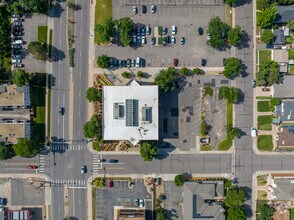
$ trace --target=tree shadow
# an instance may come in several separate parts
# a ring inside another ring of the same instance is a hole
[[[244,102],[245,100],[245,93],[240,89],[238,89],[238,99],[236,103],[234,104],[239,104]]]
[[[164,211],[166,219],[178,219],[179,217],[179,215],[176,209],[172,209],[170,210],[164,209]]]
[[[53,18],[60,18],[61,16],[61,15],[65,9],[62,6],[59,2],[56,2],[53,7],[53,9],[48,11],[47,14],[48,17]]]
[[[250,40],[251,42],[251,38],[246,31],[242,30],[242,34],[241,41],[240,43],[236,45],[237,49],[241,50],[241,49],[245,48],[249,48],[250,47],[249,42]]]
[[[65,55],[64,51],[61,50],[53,46],[52,47],[52,55],[50,59],[48,60],[51,62],[55,62],[65,59],[66,55]]]
[[[246,78],[249,74],[247,71],[246,73],[247,67],[243,62],[241,65],[241,71],[242,69],[241,73],[241,77]]]
[[[251,0],[237,0],[237,2],[231,6],[234,7],[239,7],[244,5],[249,4],[253,1]]]

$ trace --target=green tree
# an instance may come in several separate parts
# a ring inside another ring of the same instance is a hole
[[[103,24],[100,24],[96,25],[95,30],[98,35],[99,35],[102,42],[108,42],[110,39],[110,37],[113,37],[114,33],[114,22],[112,18],[107,18]]]
[[[226,125],[226,132],[234,139],[235,137],[239,138],[241,135],[240,129],[236,128],[237,127],[232,127],[232,125],[228,125],[227,127]]]
[[[227,220],[246,220],[246,215],[244,209],[241,207],[231,207],[227,209]]]
[[[201,128],[200,133],[202,137],[206,136],[208,133],[209,126],[204,119],[203,119],[201,123]]]
[[[160,208],[155,209],[155,220],[165,220],[166,218],[164,213],[164,209],[162,207],[158,207]]]
[[[261,36],[260,39],[263,43],[268,44],[270,44],[274,38],[274,34],[273,33],[270,29],[267,29],[263,31]]]
[[[92,181],[92,185],[96,187],[97,188],[103,188],[105,184],[105,178],[101,177],[97,177]]]
[[[30,42],[28,46],[28,50],[30,54],[31,53],[35,59],[39,60],[43,60],[43,61],[47,59],[48,55],[47,57],[47,44],[43,42],[38,42],[39,41],[35,42]]]
[[[109,68],[110,66],[110,58],[106,55],[103,54],[103,55],[98,56],[97,61],[98,66],[102,68]]]
[[[292,20],[287,23],[287,27],[292,31],[294,31],[294,20]]]
[[[218,93],[218,97],[221,101],[221,99],[225,99],[230,103],[237,103],[239,99],[239,89],[234,87],[220,87]]]
[[[142,78],[144,77],[144,75],[142,71],[138,71],[137,73],[137,77]]]
[[[258,220],[272,220],[273,218],[273,214],[275,213],[275,209],[271,206],[267,204],[264,202],[260,202],[257,207],[257,216]]]
[[[131,41],[130,35],[132,31],[133,27],[133,21],[128,17],[124,17],[126,18],[122,18],[117,21],[118,25],[117,24],[118,29],[120,42],[123,46],[127,46],[130,45]]]
[[[0,160],[6,160],[12,158],[14,156],[14,152],[11,146],[5,146],[5,143],[4,142],[0,142]]]
[[[182,186],[184,183],[184,178],[182,174],[178,174],[180,175],[176,175],[174,181],[175,185],[178,186]]]
[[[198,68],[194,68],[193,71],[194,74],[199,75],[201,74],[201,70]]]
[[[281,104],[281,99],[277,98],[271,98],[270,102],[272,106],[277,106]]]
[[[101,101],[101,99],[102,95],[101,90],[97,90],[96,88],[92,87],[91,87],[87,89],[86,93],[86,97],[88,101],[93,102],[97,102]]]
[[[67,7],[74,10],[76,9],[76,4],[71,1],[68,1],[67,3]]]
[[[45,14],[47,11],[47,7],[48,3],[47,0],[16,0],[18,1],[12,0],[6,0],[7,10],[11,13],[17,14],[28,13],[41,13]]]
[[[92,138],[101,139],[102,135],[102,122],[101,117],[97,115],[93,115],[89,121],[87,122],[86,123],[83,128],[85,137],[88,138]]]
[[[122,74],[123,78],[129,78],[130,77],[130,73],[126,71],[125,70]]]
[[[36,142],[32,140],[29,140],[25,138],[19,138],[17,143],[13,145],[13,149],[16,155],[23,157],[33,157],[37,155],[38,153],[39,148]]]
[[[234,4],[239,0],[226,0],[226,4],[227,4],[231,6],[233,4]]]
[[[159,74],[155,79],[155,83],[164,91],[166,92],[174,90],[175,86],[174,77],[175,72],[174,70],[169,68],[168,70],[161,70]]]
[[[269,8],[262,9],[259,13],[258,11],[257,18],[257,26],[259,26],[261,28],[267,28],[271,26],[273,22],[276,17],[276,8],[272,7],[267,7]]]
[[[272,2],[272,0],[258,0],[256,1],[257,7],[257,9],[260,10],[264,9],[270,6]]]
[[[205,87],[203,87],[203,96],[206,97],[204,96],[209,95],[211,98],[213,95],[213,89],[209,86]]]
[[[225,61],[225,65],[224,70],[222,73],[225,77],[231,79],[236,77],[240,75],[242,71],[241,66],[241,60],[237,58],[233,57],[229,58],[228,57]]]
[[[238,207],[242,206],[245,200],[245,193],[242,189],[236,188],[230,188],[227,190],[225,202],[226,207]]]
[[[229,28],[227,24],[221,21],[222,20],[218,17],[213,17],[209,22],[207,31],[210,35],[210,39],[206,42],[212,47],[218,49],[225,43],[223,36],[222,38],[222,33],[224,30],[228,30]]]
[[[155,158],[157,158],[158,154],[158,147],[153,143],[145,141],[141,144],[140,153],[141,157],[145,160],[143,161],[151,161]]]
[[[179,72],[181,76],[182,75],[183,76],[187,76],[189,73],[189,69],[185,67],[182,67]]]
[[[2,61],[4,57],[10,57],[11,51],[11,26],[9,14],[7,12],[5,7],[3,6],[1,7],[0,8],[0,58]]]
[[[234,46],[241,43],[242,39],[242,35],[243,35],[240,25],[239,27],[238,25],[234,28],[229,29],[228,34],[228,41],[229,45]]]
[[[18,86],[22,86],[28,84],[29,82],[29,74],[22,69],[18,69],[13,72],[12,82]]]
[[[259,67],[259,70],[256,75],[257,83],[258,86],[270,86],[274,84],[278,84],[280,80],[280,76],[278,64],[274,61],[272,61],[266,60],[262,62]]]

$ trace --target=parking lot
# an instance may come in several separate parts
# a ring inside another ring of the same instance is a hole
[[[170,220],[181,220],[183,219],[182,212],[182,206],[179,204],[183,203],[182,188],[183,187],[178,187],[171,181],[165,181],[164,184],[164,194],[166,198],[164,201],[164,207],[166,210],[166,218]]]
[[[113,220],[114,216],[114,206],[136,207],[135,203],[135,199],[144,199],[145,206],[147,218],[145,219],[151,219],[150,216],[152,214],[151,207],[151,195],[147,193],[146,188],[144,185],[143,180],[135,180],[134,188],[130,189],[128,187],[128,181],[124,180],[113,180],[113,187],[105,187],[101,189],[96,189],[96,196],[95,200],[96,210],[96,220]]]
[[[124,1],[114,0],[113,3],[113,19],[130,16],[135,24],[149,26],[151,27],[151,34],[146,36],[147,44],[133,45],[130,47],[120,47],[116,45],[106,46],[96,46],[96,56],[103,54],[120,59],[126,60],[128,58],[135,59],[137,56],[145,59],[147,67],[157,67],[172,66],[175,58],[179,60],[178,66],[189,66],[193,67],[197,66],[201,66],[201,59],[207,59],[207,66],[215,67],[222,66],[223,58],[226,58],[230,56],[230,51],[218,51],[208,46],[206,43],[207,36],[206,31],[209,20],[214,16],[219,16],[223,21],[225,18],[225,6],[218,1],[195,1],[199,4],[181,4],[179,0],[178,0],[179,4],[164,4],[156,5],[156,13],[152,14],[150,11],[150,7],[151,3],[147,4],[147,13],[143,15],[141,7],[144,2],[139,4],[140,1],[129,1],[125,6]],[[177,27],[176,42],[174,45],[168,44],[166,46],[160,45],[150,45],[150,39],[154,34],[155,27],[166,26],[168,30],[167,36],[171,36],[171,28],[173,24]],[[138,7],[138,14],[133,15],[133,3]],[[179,41],[180,37],[185,37],[185,45],[180,45]],[[199,35],[198,31],[198,27],[202,27],[204,31],[204,35]],[[214,4],[207,4],[210,2],[217,2]],[[156,4],[156,0],[152,3]]]
[[[160,98],[159,114],[160,126],[159,130],[160,138],[159,146],[165,148],[177,148],[182,151],[188,151],[192,149],[196,149],[196,136],[200,134],[201,114],[201,86],[211,86],[213,89],[221,86],[230,86],[230,81],[221,76],[209,76],[201,75],[199,76],[195,76],[183,78],[177,80],[176,89],[173,91],[168,93],[164,93]],[[223,128],[223,121],[226,105],[221,105],[217,106],[216,102],[219,100],[214,100],[210,102],[210,109],[207,109],[208,113],[208,123],[215,127],[216,131],[216,134],[213,133],[214,141],[217,135],[217,131]],[[215,118],[213,114],[219,112],[218,116],[223,118]],[[223,136],[223,132],[220,132],[220,140]]]

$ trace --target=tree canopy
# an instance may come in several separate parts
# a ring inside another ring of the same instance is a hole
[[[239,0],[226,0],[226,2],[225,0],[226,4],[230,5],[234,4]]]
[[[192,70],[194,74],[199,75],[201,72],[202,71],[198,68],[195,68]]]
[[[244,209],[241,207],[230,207],[229,209],[228,207],[227,214],[227,220],[244,220],[246,219],[246,215]]]
[[[242,71],[241,66],[241,60],[235,57],[230,57],[232,58],[228,58],[225,60],[225,64],[224,71],[222,73],[225,77],[231,79],[236,77],[240,75]]]
[[[110,39],[110,37],[113,37],[114,33],[114,22],[112,18],[107,18],[104,23],[100,24],[97,24],[95,28],[96,33],[98,34],[102,42],[108,42]]]
[[[171,67],[166,70],[164,70],[164,69],[160,71],[159,75],[155,78],[155,82],[162,90],[166,92],[174,90],[175,87],[174,76],[176,73],[176,72],[175,68]]]
[[[101,139],[102,135],[102,122],[101,117],[97,115],[93,115],[89,121],[87,122],[86,123],[83,128],[85,137],[88,138],[94,138]]]
[[[258,0],[256,1],[257,9],[260,10],[261,10],[270,6],[272,2],[272,0]]]
[[[294,31],[294,20],[292,20],[287,23],[287,27],[292,31]]]
[[[137,73],[137,77],[142,78],[144,77],[144,75],[142,71],[138,71]]]
[[[186,67],[182,67],[179,72],[181,74],[179,75],[186,76],[189,74],[189,69]]]
[[[158,207],[160,208],[155,209],[155,220],[166,220],[165,213],[164,214],[164,209],[162,207]]]
[[[257,13],[257,26],[259,26],[261,28],[267,28],[271,26],[273,22],[276,17],[276,8],[272,7],[268,7],[264,9]]]
[[[41,13],[45,14],[47,11],[47,7],[48,3],[47,0],[16,0],[18,1],[12,0],[6,0],[7,8],[7,10],[11,13],[17,14],[28,13]]]
[[[273,218],[273,217],[275,210],[272,206],[269,205],[264,202],[260,202],[257,207],[257,214],[258,212],[257,216],[259,220],[272,220]]]
[[[130,17],[127,17],[119,19],[117,23],[118,23],[117,28],[118,26],[119,38],[120,42],[123,46],[127,46],[130,45],[131,41],[130,35],[133,28],[133,22]]]
[[[38,41],[34,42],[30,42],[28,46],[28,50],[30,54],[31,53],[35,59],[39,60],[43,60],[43,61],[47,59],[48,55],[47,57],[47,44],[43,42],[39,42]]]
[[[147,143],[146,141],[141,144],[140,153],[141,157],[145,160],[143,161],[151,161],[155,158],[157,158],[158,154],[158,148],[154,143],[148,142]]]
[[[11,146],[5,146],[5,143],[4,142],[0,142],[0,160],[6,160],[11,158],[12,156],[13,158],[14,152]]]
[[[98,66],[102,68],[109,68],[110,66],[110,59],[107,55],[103,54],[103,55],[98,56],[97,61]]]
[[[240,25],[239,27],[238,25],[234,28],[229,29],[228,34],[228,41],[229,45],[234,46],[241,43],[243,34]]]
[[[226,125],[226,132],[234,139],[235,137],[239,138],[241,135],[240,129],[235,127],[232,127],[232,125],[228,125],[227,127]]]
[[[178,186],[182,186],[184,183],[184,178],[182,174],[178,174],[180,175],[176,175],[174,181],[175,185]]]
[[[7,12],[5,9],[6,8],[2,6],[1,8],[0,6],[0,58],[5,57],[10,55],[11,47],[11,25],[8,13]]]
[[[39,148],[36,142],[32,140],[29,140],[25,138],[19,138],[17,143],[13,145],[13,149],[16,155],[23,157],[33,157],[37,155],[38,153]]]
[[[16,69],[13,73],[12,81],[15,85],[20,86],[21,86],[25,85],[29,83],[29,74],[22,69]]]
[[[258,86],[271,86],[271,85],[279,83],[280,79],[280,76],[278,64],[274,61],[272,61],[266,60],[262,62],[259,67],[259,70],[256,75],[257,83]]]
[[[238,102],[239,98],[239,89],[234,87],[220,87],[218,93],[218,97],[220,100],[224,98],[225,99],[230,103],[234,103]]]
[[[102,94],[101,90],[97,90],[96,88],[92,87],[91,87],[87,89],[86,93],[86,97],[89,102],[99,102],[101,100]]]
[[[236,188],[229,188],[227,191],[226,195],[225,204],[228,207],[237,207],[242,206],[245,200],[245,193],[242,189]]]
[[[274,35],[272,31],[269,29],[267,29],[263,31],[260,38],[261,41],[266,44],[270,44],[273,40],[274,39]]]
[[[226,23],[222,22],[220,18],[218,17],[213,17],[209,22],[207,31],[210,35],[210,39],[206,42],[212,47],[218,49],[222,48],[221,47],[225,42],[223,37],[222,36],[222,32],[228,30],[229,30],[229,26]]]

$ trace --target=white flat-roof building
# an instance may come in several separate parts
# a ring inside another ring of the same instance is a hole
[[[125,86],[103,86],[103,140],[128,140],[133,145],[135,145],[142,140],[158,140],[158,86],[142,86],[136,81],[134,80],[129,82],[129,84]]]

